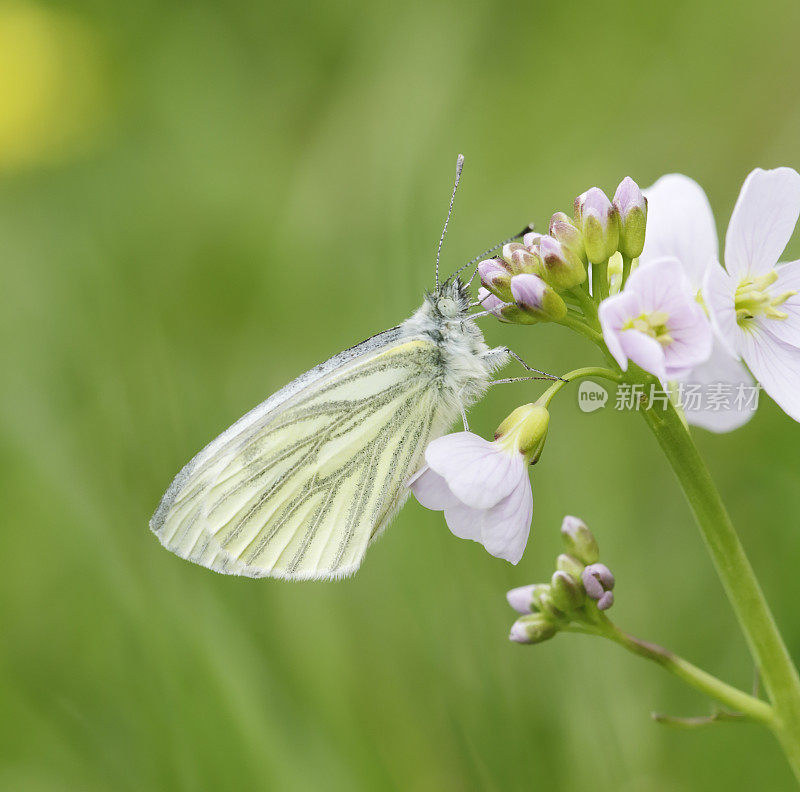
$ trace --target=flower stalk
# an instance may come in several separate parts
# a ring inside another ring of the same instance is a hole
[[[796,777],[800,783],[800,679],[742,545],[711,477],[687,429],[671,404],[664,412],[651,409],[642,411],[647,423],[665,454],[681,486],[693,512],[715,566],[758,667],[774,710],[774,717],[767,721],[780,743]]]
[[[573,624],[563,628],[567,631],[604,637],[620,645],[632,653],[656,663],[685,683],[729,708],[753,721],[774,727],[775,712],[769,704],[728,684],[661,646],[637,638],[625,632],[603,616],[601,621],[596,625]]]

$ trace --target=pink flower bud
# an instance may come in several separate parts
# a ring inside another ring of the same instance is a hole
[[[493,258],[479,262],[478,269],[482,285],[502,300],[507,301],[511,299],[509,284],[511,277],[509,267],[503,259]]]
[[[636,183],[629,177],[625,177],[618,187],[615,194],[613,204],[619,215],[620,228],[619,233],[619,245],[620,251],[632,258],[639,256],[644,248],[647,208],[647,201]]]
[[[516,305],[525,312],[540,321],[561,320],[566,314],[566,305],[561,297],[537,275],[524,273],[513,277],[510,283],[510,289]]]
[[[613,603],[613,595],[608,597],[615,584],[615,580],[613,575],[605,565],[600,563],[596,563],[586,567],[582,575],[582,582],[585,590],[588,597],[598,602],[598,608],[602,602],[603,604],[602,610],[609,608]]]
[[[582,261],[573,253],[552,236],[542,236],[539,241],[539,254],[544,266],[543,277],[553,286],[558,289],[569,289],[580,284],[586,279],[587,273]]]
[[[517,620],[512,626],[509,636],[509,640],[519,643],[529,644],[542,642],[551,638],[555,635],[558,630],[555,624],[542,614],[531,614],[533,615],[524,616]]]
[[[593,262],[605,262],[616,251],[619,239],[619,224],[617,211],[603,191],[595,187],[577,197],[575,204],[575,220],[583,235],[586,252],[589,260]]]
[[[535,245],[537,242],[543,235],[536,232],[532,231],[527,233],[522,237],[522,241],[524,246],[529,248]]]
[[[570,251],[581,260],[584,265],[587,263],[586,253],[582,233],[568,216],[562,212],[557,212],[552,217],[549,226],[549,231],[550,235],[559,241],[565,249]]]
[[[533,598],[533,593],[535,588],[535,584],[518,587],[508,591],[506,597],[510,606],[520,614],[528,614],[532,612]]]

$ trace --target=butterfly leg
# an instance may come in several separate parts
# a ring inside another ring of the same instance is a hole
[[[563,380],[561,377],[544,372],[530,366],[517,354],[508,348],[505,348],[505,352],[512,357],[518,362],[527,370],[542,375],[541,379],[558,380]]]
[[[492,386],[500,384],[504,384],[520,382],[525,382],[537,380],[542,380],[551,381],[558,378],[547,376],[540,377],[538,376],[530,376],[528,377],[520,377],[504,378],[491,381],[488,385]]]
[[[469,431],[469,426],[465,411],[462,407],[461,411],[461,415],[464,429],[465,433]]]

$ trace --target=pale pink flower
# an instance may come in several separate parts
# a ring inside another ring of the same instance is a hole
[[[673,258],[662,258],[641,266],[629,276],[623,292],[603,301],[599,309],[599,316],[605,340],[609,350],[622,369],[627,370],[628,362],[632,361],[664,382],[681,378],[694,367],[708,359],[711,352],[713,336],[709,323],[701,306],[692,298],[689,284],[679,262]]]
[[[490,554],[516,564],[522,556],[529,536],[533,508],[532,491],[525,457],[513,443],[490,442],[468,431],[442,436],[428,445],[425,454],[426,465],[409,481],[408,485],[421,505],[432,510],[443,511],[448,527],[455,536],[481,543]]]
[[[718,259],[718,242],[714,218],[706,194],[697,182],[682,174],[667,174],[644,191],[649,205],[644,248],[640,257],[640,266],[669,255],[680,262],[694,296],[700,292],[705,272]],[[718,433],[731,431],[743,425],[753,416],[758,400],[736,398],[737,393],[752,393],[755,384],[743,364],[715,337],[710,357],[687,373],[683,379],[695,389],[696,399],[686,399],[683,408],[688,423]],[[732,398],[714,403],[714,409],[710,409],[712,392],[726,385]]]
[[[703,294],[717,336],[733,354],[742,358],[767,392],[788,415],[800,422],[800,260],[779,265],[778,260],[793,232],[800,213],[800,174],[790,168],[783,167],[772,170],[757,169],[749,174],[741,190],[727,230],[725,249],[725,269],[716,263],[709,268],[704,277]]]

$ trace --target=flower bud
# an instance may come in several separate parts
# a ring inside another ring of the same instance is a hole
[[[564,212],[557,212],[552,216],[549,227],[549,234],[554,238],[560,242],[563,247],[579,258],[584,265],[588,263],[582,234],[573,221]]]
[[[501,321],[508,323],[513,323],[529,325],[537,323],[538,320],[529,314],[523,311],[515,304],[505,302],[490,292],[486,288],[480,287],[478,294],[478,301],[482,306]]]
[[[538,244],[540,257],[544,266],[543,277],[549,284],[558,289],[569,289],[582,283],[587,277],[586,269],[581,259],[568,249],[552,236],[542,236]]]
[[[614,603],[614,595],[612,591],[606,591],[603,595],[597,602],[597,606],[598,610],[603,611],[609,609]]]
[[[539,584],[534,592],[534,612],[539,612],[545,615],[553,621],[558,622],[566,619],[566,613],[562,610],[558,608],[553,599],[551,588],[549,584]]]
[[[631,258],[636,258],[641,254],[644,246],[647,211],[647,201],[636,183],[629,177],[625,177],[616,190],[613,203],[619,217],[619,251]]]
[[[585,565],[578,559],[571,555],[565,554],[561,554],[557,558],[556,565],[557,570],[565,572],[571,576],[576,582],[580,582]]]
[[[617,211],[603,191],[595,187],[580,195],[575,202],[575,222],[582,232],[587,256],[591,262],[605,262],[617,249],[619,238],[619,220]]]
[[[607,609],[612,606],[614,600],[611,592],[615,584],[614,576],[604,564],[596,563],[586,567],[582,575],[582,580],[585,591],[588,597],[597,601],[599,610]]]
[[[529,231],[528,233],[524,234],[522,238],[522,242],[524,246],[529,248],[535,245],[537,242],[543,235],[534,231]]]
[[[534,247],[527,247],[519,243],[506,243],[502,249],[502,258],[506,264],[506,267],[512,275],[527,273],[533,273],[540,274],[544,268]]]
[[[485,288],[481,287],[478,292],[478,301],[481,306],[502,321],[503,317],[501,311],[504,306],[508,305]]]
[[[565,302],[542,278],[534,274],[523,273],[512,277],[510,283],[510,290],[515,303],[523,312],[529,315],[537,321],[547,321],[563,319],[567,311]]]
[[[563,521],[561,528],[562,538],[568,553],[585,564],[595,564],[599,559],[599,549],[595,538],[583,521],[576,517],[566,516]]]
[[[505,302],[509,302],[512,298],[509,284],[512,276],[506,263],[503,259],[497,258],[493,258],[482,261],[478,264],[478,270],[482,285],[489,291]]]
[[[506,595],[507,600],[510,606],[519,613],[524,614],[532,613],[534,609],[533,600],[533,594],[537,584],[533,584],[515,588],[508,591]]]
[[[500,425],[495,434],[495,440],[509,446],[520,452],[530,464],[534,464],[539,458],[543,449],[547,434],[549,423],[549,411],[544,407],[533,402],[516,408]]]
[[[529,644],[540,643],[553,637],[558,632],[556,625],[551,622],[548,618],[538,613],[521,617],[512,626],[509,636],[509,640],[519,643]]]
[[[552,575],[550,587],[552,600],[555,606],[560,610],[568,613],[580,607],[583,603],[585,599],[585,591],[566,571],[557,571]]]

